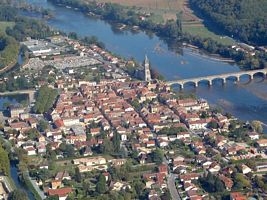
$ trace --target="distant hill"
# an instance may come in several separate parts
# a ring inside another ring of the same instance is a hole
[[[230,35],[236,37],[245,42],[260,45],[267,45],[267,0],[190,0],[191,7],[202,14],[206,18]]]

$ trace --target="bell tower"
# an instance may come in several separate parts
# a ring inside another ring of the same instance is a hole
[[[151,81],[151,77],[150,66],[149,60],[147,56],[148,55],[145,55],[144,66],[144,80],[148,82]]]

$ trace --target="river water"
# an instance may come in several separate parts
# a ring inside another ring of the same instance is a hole
[[[54,18],[48,20],[48,24],[56,29],[68,32],[75,32],[80,36],[85,36],[94,35],[98,37],[100,41],[104,42],[108,50],[120,55],[128,58],[132,57],[138,61],[142,62],[146,53],[151,61],[152,68],[155,68],[169,80],[186,78],[240,71],[238,66],[215,60],[206,55],[202,55],[189,49],[183,48],[181,54],[174,53],[174,51],[169,50],[167,44],[161,40],[156,36],[142,32],[134,33],[130,31],[125,31],[121,32],[115,29],[108,23],[98,19],[91,18],[73,9],[53,5],[45,0],[27,0],[29,3],[48,8],[54,11]],[[184,91],[191,92],[208,100],[213,105],[218,106],[231,113],[240,119],[247,120],[257,119],[267,123],[267,96],[266,91],[267,87],[266,82],[259,77],[247,84],[247,76],[240,79],[242,83],[237,85],[230,81],[224,86],[219,82],[215,83],[213,87],[208,87],[206,83],[201,84],[198,88],[188,85]]]

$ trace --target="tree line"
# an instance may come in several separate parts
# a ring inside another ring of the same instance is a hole
[[[205,17],[211,21],[217,27],[224,30],[227,33],[234,36],[247,43],[253,43],[259,45],[267,45],[267,1],[265,0],[208,0],[190,0],[192,8],[198,10]]]

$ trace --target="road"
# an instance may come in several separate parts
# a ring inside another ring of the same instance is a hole
[[[173,200],[181,200],[180,196],[177,190],[175,183],[175,179],[176,179],[175,175],[171,173],[170,168],[168,164],[168,159],[167,161],[166,157],[163,158],[163,163],[168,166],[169,170],[168,169],[169,173],[167,177],[167,185],[171,195],[172,199]]]
[[[173,200],[181,200],[181,199],[176,188],[175,181],[175,176],[171,173],[170,173],[167,178],[167,182],[168,188],[170,192],[172,199]]]

